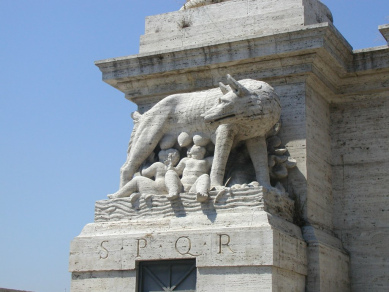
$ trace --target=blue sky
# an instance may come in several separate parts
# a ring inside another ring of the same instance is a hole
[[[139,46],[139,36],[144,32],[144,20],[146,16],[178,10],[184,0],[69,0],[65,1],[19,0],[0,0],[0,109],[0,287],[42,292],[70,291],[70,275],[68,269],[69,242],[81,232],[84,225],[93,221],[94,203],[117,189],[119,181],[119,169],[126,156],[126,150],[132,126],[130,116],[136,107],[125,99],[123,94],[101,81],[101,74],[93,62],[100,59],[136,54]],[[335,25],[355,49],[386,45],[376,26],[389,22],[389,0],[322,0],[333,12]]]

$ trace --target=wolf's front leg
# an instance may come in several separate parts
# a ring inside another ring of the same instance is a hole
[[[222,186],[227,162],[233,143],[236,132],[232,126],[228,125],[220,125],[216,131],[216,137],[214,142],[215,144],[215,149],[213,161],[210,175],[211,181],[211,188],[213,187]]]
[[[266,141],[266,137],[257,137],[246,140],[246,145],[255,170],[257,180],[260,185],[267,188],[271,187],[270,182],[269,172],[268,165],[268,158]]]

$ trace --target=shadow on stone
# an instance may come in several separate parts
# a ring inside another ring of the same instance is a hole
[[[186,215],[186,214],[183,203],[182,202],[181,197],[178,197],[177,199],[170,201],[171,205],[172,208],[175,216],[178,217],[185,217]]]
[[[210,199],[205,202],[199,204],[201,204],[201,209],[204,215],[206,215],[209,220],[213,223],[216,220],[217,214],[213,201],[213,200]]]

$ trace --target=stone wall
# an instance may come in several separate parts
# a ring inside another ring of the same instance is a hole
[[[334,207],[334,224],[337,235],[341,238],[345,248],[350,254],[352,291],[389,291],[389,251],[388,247],[389,237],[389,202],[389,158],[388,154],[389,148],[389,93],[366,96],[366,99],[333,105],[331,109],[331,126],[333,157],[333,179]]]
[[[95,271],[84,273],[72,273],[71,291],[81,292],[100,291],[109,291],[113,292],[130,291],[136,291],[136,271],[132,270],[133,271],[107,271],[99,272]]]
[[[297,197],[302,201],[306,201],[306,184],[307,186],[306,175],[307,177],[305,160],[306,152],[306,132],[305,125],[306,121],[305,108],[305,84],[298,79],[297,82],[293,83],[274,85],[276,91],[280,98],[282,109],[282,127],[280,133],[280,135],[282,142],[288,150],[290,156],[297,161],[297,167],[291,170],[288,179],[286,186],[285,186],[290,194]]]
[[[307,147],[306,157],[307,165],[307,189],[308,197],[306,202],[307,206],[307,213],[306,215],[308,223],[328,230],[332,230],[332,194],[331,185],[332,181],[331,164],[331,149],[330,126],[330,111],[328,102],[323,97],[319,91],[314,87],[315,83],[307,84],[306,99],[306,125],[307,137],[306,141]]]

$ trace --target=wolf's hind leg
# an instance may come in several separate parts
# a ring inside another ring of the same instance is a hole
[[[246,140],[246,145],[255,170],[257,180],[260,185],[264,187],[271,187],[268,166],[268,157],[267,152],[266,137],[255,137],[250,139]]]
[[[164,134],[162,130],[164,126],[164,121],[159,121],[159,124],[154,124],[152,120],[153,119],[150,118],[142,120],[142,125],[139,125],[137,131],[139,131],[135,138],[135,141],[132,143],[130,153],[128,153],[127,160],[124,164],[121,169],[120,182],[120,188],[124,186],[127,182],[131,180],[133,176],[138,170],[141,165],[147,158],[155,148],[161,139]]]

